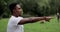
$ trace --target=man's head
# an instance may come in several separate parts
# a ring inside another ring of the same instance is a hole
[[[11,10],[12,15],[19,16],[21,16],[22,10],[21,6],[17,3],[13,3],[9,5],[9,9]]]

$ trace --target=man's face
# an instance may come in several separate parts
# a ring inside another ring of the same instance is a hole
[[[20,5],[18,3],[15,8],[15,14],[19,16],[21,16],[22,12],[22,9]]]

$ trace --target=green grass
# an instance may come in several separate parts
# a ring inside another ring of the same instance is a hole
[[[40,22],[33,23],[25,24],[24,27],[24,32],[60,32],[60,22],[58,23],[56,18],[52,19],[51,18],[50,22],[45,22],[44,24],[40,24]],[[6,17],[5,19],[1,19],[0,22],[0,32],[6,32],[8,20]]]
[[[8,19],[6,17],[5,19],[1,19],[0,22],[0,32],[6,32],[7,28]]]

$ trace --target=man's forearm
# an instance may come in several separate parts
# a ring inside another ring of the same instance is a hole
[[[28,19],[30,19],[30,23],[32,21],[38,21],[46,19],[43,17],[32,17]]]

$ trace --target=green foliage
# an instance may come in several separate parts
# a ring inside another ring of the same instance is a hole
[[[21,1],[21,2],[23,6],[23,8],[24,14],[28,14],[36,16],[43,16],[46,15],[44,16],[52,15],[56,14],[56,8],[57,10],[56,5],[56,1],[55,0],[51,1],[53,0],[28,0],[24,1]]]
[[[3,18],[10,17],[11,13],[9,9],[8,8],[9,4],[14,3],[12,2],[16,2],[20,3],[21,7],[22,5],[23,10],[24,14],[23,12],[23,16],[27,14],[27,15],[38,16],[44,16],[55,15],[58,11],[60,13],[59,9],[60,11],[60,0],[12,0],[14,1],[10,0],[0,0],[0,18],[3,17]]]

